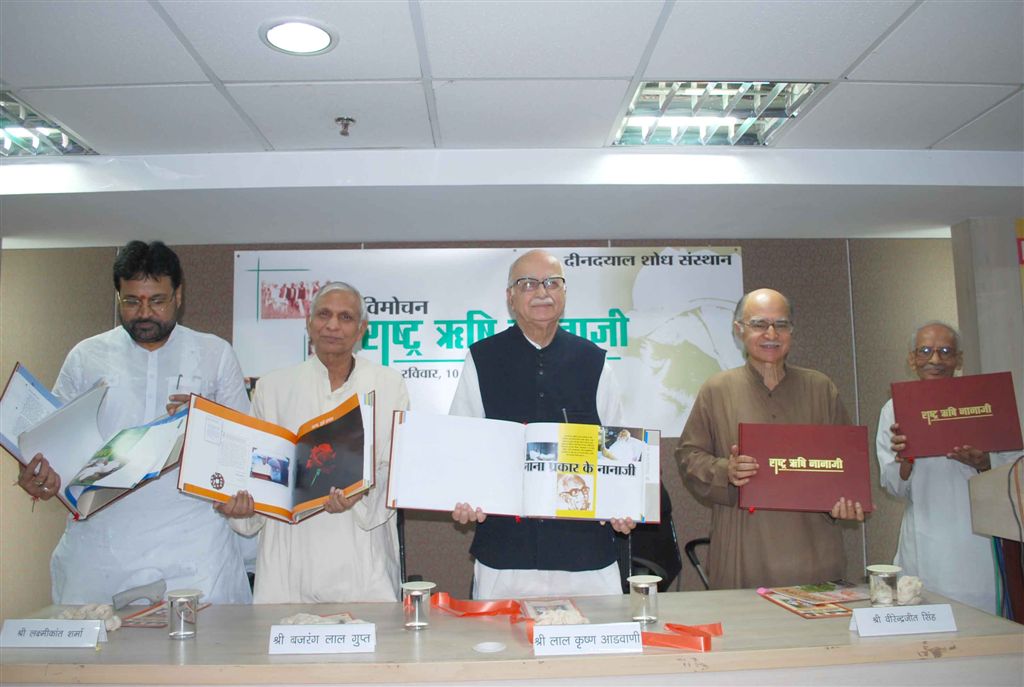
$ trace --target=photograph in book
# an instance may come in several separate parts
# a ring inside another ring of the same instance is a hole
[[[345,496],[352,496],[373,487],[374,466],[373,447],[373,392],[361,399],[354,394],[330,411],[306,422],[295,431],[249,416],[195,395],[191,399],[178,486],[183,492],[222,503],[241,490],[247,491],[253,496],[256,511],[292,524],[321,511],[333,488],[341,490]]]
[[[509,421],[400,411],[395,414],[387,502],[389,507],[450,511],[457,502],[468,503],[490,514],[553,518],[600,519],[631,517],[638,522],[658,522],[660,517],[660,432],[636,427],[612,427],[567,423],[533,423],[526,425]]]
[[[363,458],[364,454],[364,434],[362,416],[358,413],[346,413],[328,423],[302,434],[295,450],[295,477],[294,498],[297,503],[311,502],[329,495],[332,486],[344,487],[362,483],[364,472]]]

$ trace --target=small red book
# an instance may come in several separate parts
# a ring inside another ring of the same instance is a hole
[[[841,496],[861,503],[864,512],[872,511],[867,430],[866,426],[759,424],[740,423],[739,428],[739,453],[758,459],[759,471],[739,491],[739,507],[744,508],[821,512],[829,512]]]
[[[900,427],[900,433],[907,437],[907,447],[900,455],[920,457],[947,455],[955,446],[970,445],[982,451],[1019,450],[1024,446],[1011,372],[985,374],[930,380],[898,382],[891,385],[895,418]]]

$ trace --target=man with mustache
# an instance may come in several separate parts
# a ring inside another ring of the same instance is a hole
[[[386,493],[390,462],[391,424],[394,411],[409,409],[408,392],[402,374],[355,354],[369,325],[364,298],[354,286],[344,282],[328,282],[314,296],[307,319],[307,332],[315,354],[303,362],[262,376],[253,395],[253,415],[295,431],[306,422],[332,410],[355,393],[364,404],[368,393],[374,392],[374,425],[364,426],[364,432],[375,433],[375,485],[369,491],[348,497],[331,485],[324,506],[325,513],[293,525],[256,514],[253,495],[243,490],[216,509],[232,519],[232,527],[243,535],[260,537],[255,580],[254,603],[323,603],[395,601],[399,599],[400,558],[396,511],[386,508]]]
[[[451,408],[451,415],[497,418],[519,422],[566,422],[603,425],[619,424],[621,405],[613,374],[606,366],[605,351],[589,341],[564,331],[558,324],[565,308],[566,288],[563,266],[556,257],[542,250],[530,250],[517,259],[510,268],[506,297],[515,325],[470,347]],[[513,598],[551,595],[622,594],[613,530],[628,534],[636,525],[631,518],[613,520],[609,523],[572,520],[549,520],[490,516],[466,503],[458,503],[452,517],[459,523],[477,522],[472,549],[475,561],[473,596],[478,599]]]
[[[890,399],[881,410],[877,432],[876,449],[881,483],[887,492],[906,502],[895,561],[906,574],[919,576],[927,589],[991,613],[997,612],[994,566],[990,538],[972,532],[968,479],[980,472],[1012,461],[1014,452],[985,453],[968,445],[950,447],[947,455],[924,458],[901,457],[898,452],[913,448],[912,438],[901,434]],[[959,333],[950,325],[938,321],[931,321],[916,329],[906,361],[920,380],[952,378],[964,362]]]
[[[864,520],[862,505],[840,498],[829,513],[817,513],[759,510],[753,513],[737,508],[738,491],[760,468],[754,457],[738,454],[738,423],[819,424],[850,424],[834,383],[822,373],[786,363],[793,335],[792,309],[785,295],[770,289],[759,289],[746,294],[737,304],[733,325],[734,336],[742,343],[747,360],[744,366],[717,373],[705,382],[694,401],[675,455],[681,462],[684,482],[699,499],[712,502],[711,541],[707,568],[712,589],[742,588],[813,583],[841,578],[845,573],[845,558],[838,519]]]
[[[97,418],[101,433],[108,438],[124,428],[144,424],[186,402],[191,391],[246,413],[250,409],[240,368],[230,345],[214,335],[197,332],[176,322],[182,301],[182,272],[177,255],[161,242],[131,241],[119,251],[112,268],[121,326],[78,343],[68,354],[52,391],[64,403],[102,382],[108,389]],[[55,604],[109,603],[113,594],[163,579],[169,588],[194,588],[202,590],[205,600],[217,603],[247,603],[252,599],[243,564],[239,538],[206,502],[179,493],[175,469],[81,521],[70,518],[51,559],[52,597]],[[19,485],[34,498],[49,499],[63,486],[44,456],[38,453],[19,473]]]

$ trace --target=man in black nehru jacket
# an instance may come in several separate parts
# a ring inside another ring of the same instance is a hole
[[[585,339],[562,330],[558,325],[565,308],[566,288],[563,267],[557,258],[543,250],[532,250],[519,257],[510,268],[506,293],[508,306],[516,325],[471,346],[449,414],[510,420],[517,422],[564,422],[613,425],[620,422],[621,408],[617,385],[605,359],[605,351]],[[614,519],[607,523],[593,521],[522,519],[504,516],[488,516],[468,503],[458,503],[452,518],[463,524],[476,521],[477,527],[471,551],[475,558],[473,598],[484,599],[622,593],[613,530],[628,534],[635,526],[631,518]]]

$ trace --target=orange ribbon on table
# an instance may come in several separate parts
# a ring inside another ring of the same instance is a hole
[[[489,616],[506,615],[518,615],[520,611],[520,606],[518,601],[506,599],[500,600],[477,601],[452,599],[448,592],[437,592],[431,598],[431,603],[433,607],[459,617]]]
[[[480,601],[453,599],[448,592],[438,592],[431,596],[431,605],[440,610],[459,617],[479,617],[509,615],[511,623],[524,623],[528,640],[532,644],[533,640],[534,620],[522,616],[519,601],[508,599]],[[665,629],[671,633],[642,632],[642,646],[683,649],[701,652],[711,651],[711,638],[723,635],[721,623],[715,623],[690,626],[665,622]]]
[[[715,623],[691,626],[669,623],[665,623],[665,628],[674,634],[647,632],[642,632],[642,642],[644,646],[686,649],[701,652],[711,651],[712,646],[712,637],[722,636],[723,632],[721,623]]]

